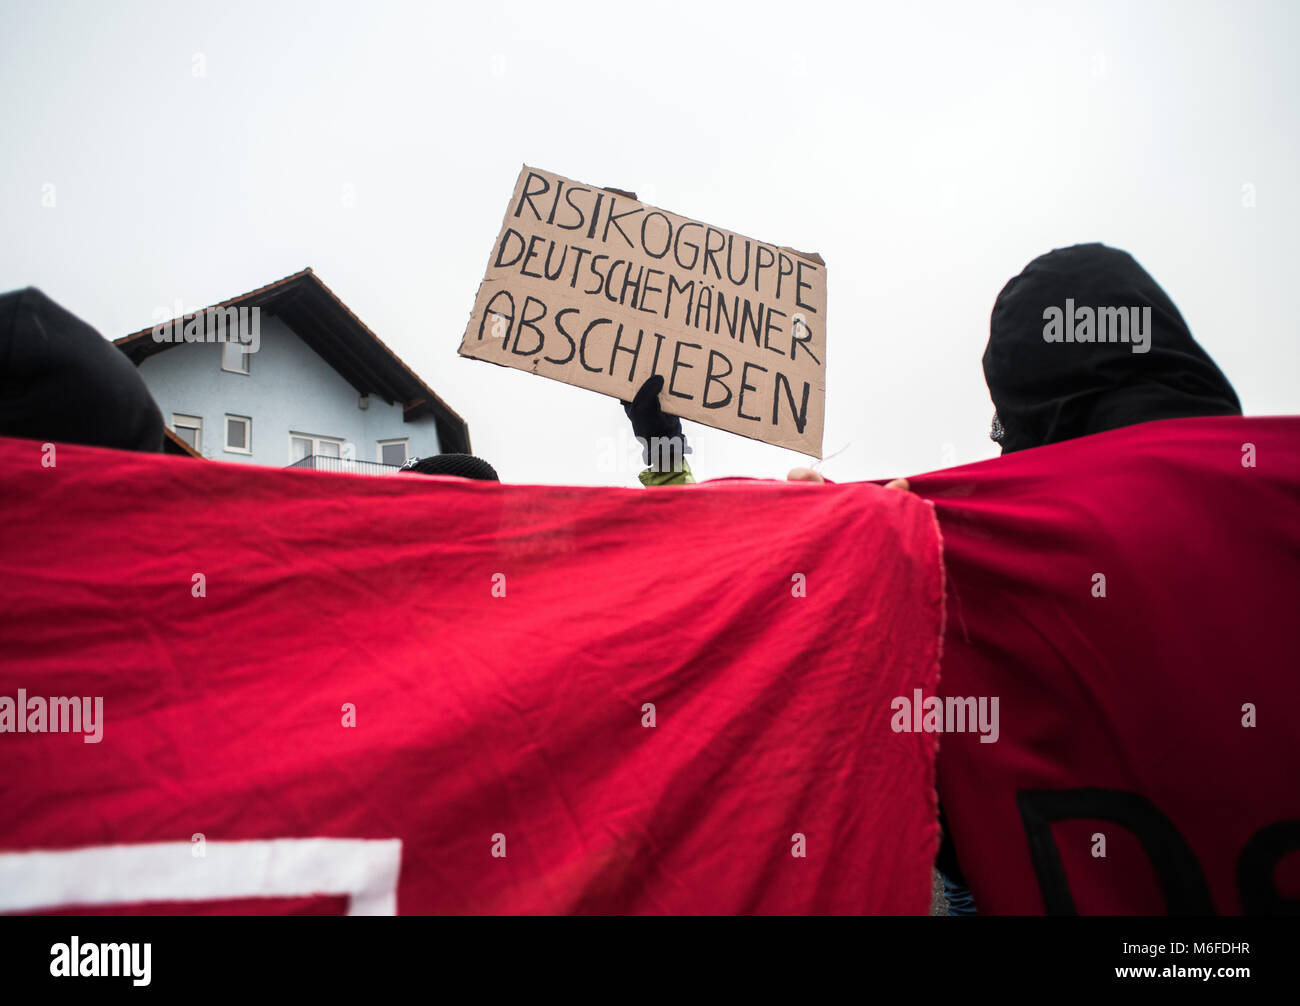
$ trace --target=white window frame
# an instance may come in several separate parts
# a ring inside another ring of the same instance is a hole
[[[251,448],[252,438],[251,426],[252,422],[251,417],[234,414],[225,414],[223,424],[223,436],[224,452],[248,455],[253,453]],[[232,447],[229,442],[229,424],[231,420],[242,420],[245,425],[245,447]]]
[[[203,448],[202,440],[203,436],[203,422],[202,417],[190,415],[173,413],[171,426],[174,433],[180,428],[193,430],[195,434],[195,442],[192,446],[196,452],[202,454]]]
[[[288,443],[288,457],[291,464],[301,459],[294,459],[293,444],[294,439],[302,439],[311,441],[311,451],[309,456],[329,456],[344,459],[344,448],[347,442],[342,438],[315,435],[296,431],[290,431]],[[338,455],[320,455],[319,446],[323,443],[338,445],[339,451]]]
[[[221,368],[224,372],[248,376],[250,372],[250,358],[252,354],[247,351],[247,347],[236,339],[230,339],[222,344],[221,363]],[[243,369],[238,369],[227,364],[227,351],[231,346],[238,347],[240,361]]]
[[[409,437],[404,437],[377,441],[377,453],[376,460],[380,463],[384,463],[384,446],[403,445],[405,448],[405,458],[403,464],[411,458]]]

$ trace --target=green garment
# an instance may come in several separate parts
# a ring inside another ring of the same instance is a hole
[[[683,461],[681,470],[677,471],[660,472],[653,469],[647,469],[639,473],[639,479],[643,485],[647,487],[694,484],[695,481],[688,465]]]

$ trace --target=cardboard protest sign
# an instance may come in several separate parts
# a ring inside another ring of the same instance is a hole
[[[522,167],[459,350],[461,355],[519,369],[628,401],[653,374],[663,375],[665,412],[820,458],[824,420],[826,271],[822,258],[758,241],[638,202],[631,194],[584,185],[546,171]]]

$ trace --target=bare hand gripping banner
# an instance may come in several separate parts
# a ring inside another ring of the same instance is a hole
[[[737,481],[666,491],[525,487],[410,476],[388,479],[277,470],[60,445],[53,456],[38,441],[0,440],[0,611],[0,911],[479,913],[925,913],[937,843],[933,735],[890,730],[894,699],[935,690],[943,599],[938,535],[931,507],[915,496],[866,484],[832,487]]]
[[[820,458],[824,417],[826,349],[826,266],[819,256],[761,242],[644,204],[626,193],[584,185],[543,170],[522,167],[459,349],[461,355],[541,375],[627,401],[653,374],[665,377],[663,408],[671,414]]]

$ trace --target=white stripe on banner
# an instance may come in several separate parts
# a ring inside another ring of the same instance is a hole
[[[0,912],[24,912],[65,907],[169,901],[201,901],[258,897],[349,896],[348,915],[395,915],[402,843],[400,839],[369,840],[325,838],[286,838],[269,840],[204,842],[199,856],[191,842],[175,842],[97,846],[67,850],[0,853]]]

